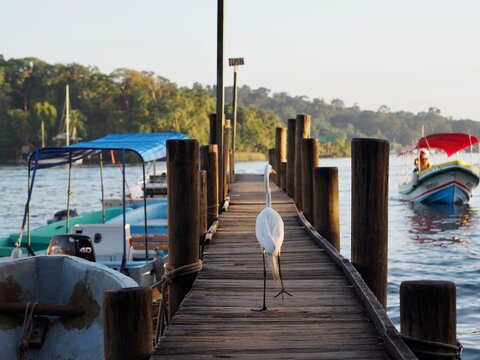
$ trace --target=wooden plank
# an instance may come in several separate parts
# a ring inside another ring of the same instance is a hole
[[[205,248],[203,268],[157,346],[151,359],[180,359],[187,358],[204,359],[216,357],[249,358],[344,359],[387,359],[391,358],[365,308],[339,264],[333,261],[327,251],[310,238],[299,218],[293,201],[272,184],[272,195],[273,207],[281,214],[285,224],[285,238],[281,256],[282,273],[285,287],[292,293],[293,297],[273,298],[277,293],[269,273],[267,277],[267,313],[252,312],[251,308],[261,305],[263,293],[263,268],[261,252],[255,236],[255,222],[257,214],[264,208],[265,200],[261,176],[236,174],[236,182],[232,184],[230,210],[220,215],[217,231],[210,244]]]

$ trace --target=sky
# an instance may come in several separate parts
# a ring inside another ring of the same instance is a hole
[[[480,121],[480,1],[471,0],[225,0],[225,87],[233,84],[233,71],[228,66],[228,57],[243,57],[246,64],[238,69],[238,83],[255,89],[261,87],[295,96],[323,99],[328,102],[337,98],[343,100],[346,106],[358,105],[361,109],[376,110],[384,104],[394,111],[422,112],[434,107],[440,109],[442,115],[458,119],[467,118]],[[78,63],[99,68],[102,72],[109,73],[117,68],[151,71],[181,86],[191,87],[196,81],[204,85],[216,85],[216,30],[217,0],[76,0],[0,0],[0,52],[6,59],[32,56],[50,63]]]

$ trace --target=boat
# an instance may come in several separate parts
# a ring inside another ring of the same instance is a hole
[[[447,159],[447,161],[436,164],[424,169],[414,170],[410,175],[408,180],[399,186],[399,191],[403,199],[408,201],[429,204],[451,204],[460,205],[468,203],[479,183],[480,177],[479,170],[469,162],[457,159],[453,160]],[[462,133],[440,133],[423,136],[418,142],[402,152],[398,155],[404,155],[411,154],[421,149],[441,151],[449,157],[463,150],[468,148],[472,149],[474,145],[478,144],[478,139],[474,136]]]
[[[143,174],[143,179],[146,179],[145,163],[166,157],[166,142],[170,139],[185,139],[189,137],[185,133],[170,133],[122,134],[111,134],[99,139],[58,147],[48,147],[35,150],[30,156],[28,165],[29,173],[29,187],[26,206],[20,233],[22,235],[28,222],[31,195],[34,188],[36,172],[42,169],[69,164],[69,176],[71,176],[71,164],[88,156],[100,155],[104,151],[120,151],[122,164],[122,200],[121,213],[111,224],[106,221],[99,223],[76,223],[69,216],[70,212],[67,204],[65,225],[61,227],[64,234],[66,229],[74,234],[81,234],[89,236],[92,240],[98,260],[108,266],[119,270],[132,276],[140,286],[147,286],[156,282],[155,269],[158,264],[155,260],[160,255],[159,250],[165,250],[167,216],[166,198],[163,203],[150,203],[144,193],[143,204],[127,205],[126,197],[125,164],[125,152],[134,152],[142,162]],[[157,236],[161,236],[163,243],[159,244],[151,243],[152,237],[149,231],[157,231]],[[19,241],[15,244],[17,248],[21,248],[23,236],[19,235]],[[32,255],[31,242],[27,247],[28,253]],[[27,239],[31,238],[31,231],[27,227]],[[104,204],[103,193],[103,180],[101,180],[102,192],[102,204]],[[102,213],[106,213],[109,209],[102,207]],[[67,188],[67,198],[72,193]],[[134,239],[138,248],[135,248]],[[132,236],[131,229],[135,231]],[[100,162],[103,157],[99,156]],[[157,245],[164,248],[157,248]],[[143,221],[143,225],[138,224]]]
[[[78,257],[63,255],[49,255],[0,260],[0,341],[2,345],[2,359],[100,359],[104,358],[103,299],[106,291],[115,289],[137,287],[138,285],[133,279],[99,264]]]

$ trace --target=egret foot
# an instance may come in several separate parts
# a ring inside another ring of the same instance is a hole
[[[283,298],[283,293],[284,293],[290,296],[294,296],[292,295],[283,288],[283,289],[280,290],[278,294],[273,297],[276,298],[280,295],[282,295],[282,300]]]
[[[261,307],[263,308],[253,308],[250,310],[257,312],[266,312],[268,310],[266,306]]]

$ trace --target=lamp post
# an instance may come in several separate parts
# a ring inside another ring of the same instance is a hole
[[[233,101],[232,105],[233,109],[233,115],[232,138],[232,156],[231,171],[232,181],[235,176],[235,165],[234,167],[235,159],[235,154],[236,134],[237,112],[237,95],[238,97],[237,88],[237,69],[239,65],[244,65],[244,58],[229,58],[229,66],[234,66],[234,74],[233,97]]]

